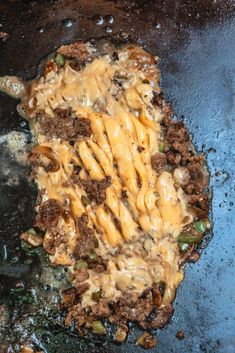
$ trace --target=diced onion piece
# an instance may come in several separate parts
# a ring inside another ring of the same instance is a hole
[[[58,171],[60,167],[60,163],[58,161],[55,157],[53,151],[50,147],[41,145],[37,145],[32,149],[31,154],[31,155],[36,154],[43,156],[45,156],[51,161],[50,172],[54,172]]]
[[[137,344],[141,345],[143,348],[148,349],[156,347],[157,343],[157,339],[153,336],[147,332],[145,332],[138,338],[137,343]]]
[[[102,335],[106,333],[106,330],[104,326],[101,321],[96,320],[98,321],[93,321],[92,325],[93,331],[94,333]]]
[[[29,229],[28,231],[22,233],[20,237],[21,240],[23,240],[28,243],[34,247],[38,247],[42,243],[42,239],[33,229]]]

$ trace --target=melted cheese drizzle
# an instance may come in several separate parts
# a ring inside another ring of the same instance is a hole
[[[73,147],[67,142],[55,138],[50,140],[37,132],[37,124],[35,127],[39,144],[51,147],[60,165],[58,172],[48,173],[42,168],[38,169],[37,180],[39,188],[45,190],[42,198],[42,202],[51,198],[56,199],[69,209],[71,216],[68,223],[61,219],[59,227],[67,237],[67,245],[60,245],[50,260],[55,264],[63,264],[72,267],[74,263],[72,255],[77,239],[74,218],[79,217],[85,212],[89,215],[89,226],[94,228],[100,245],[96,253],[108,258],[108,270],[101,274],[89,269],[89,280],[90,288],[83,295],[82,301],[84,306],[92,303],[91,294],[101,287],[103,297],[113,301],[122,295],[122,291],[132,290],[140,294],[155,282],[163,281],[167,284],[164,301],[172,300],[176,289],[183,278],[183,273],[178,266],[179,254],[176,238],[182,229],[187,210],[183,201],[183,191],[176,188],[171,173],[163,172],[158,178],[151,165],[151,156],[158,151],[158,137],[160,130],[161,111],[151,105],[153,90],[151,83],[142,83],[146,76],[128,57],[128,48],[119,52],[119,61],[111,61],[109,56],[94,59],[83,71],[75,71],[67,64],[57,72],[52,71],[40,78],[33,92],[38,109],[53,117],[55,108],[72,108],[77,115],[91,119],[92,137],[77,141]],[[104,205],[83,205],[81,198],[86,195],[85,191],[70,181],[74,163],[81,167],[80,176],[86,178],[88,174],[91,179],[102,180],[107,176],[111,176],[112,184],[106,190],[106,203],[120,224],[118,230]],[[117,86],[113,80],[116,72],[124,72],[128,79],[123,83],[122,88],[117,93]],[[45,246],[50,239],[51,235],[47,231],[44,241]],[[94,108],[98,104],[105,107],[96,112]],[[117,249],[121,249],[116,257],[112,255]],[[127,198],[121,197],[124,190]],[[156,81],[155,90],[159,88]],[[142,55],[148,55],[143,51]]]

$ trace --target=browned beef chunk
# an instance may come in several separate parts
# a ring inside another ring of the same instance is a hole
[[[204,165],[204,155],[196,155],[192,148],[188,132],[183,122],[175,122],[167,116],[163,116],[162,125],[165,130],[165,138],[164,142],[167,162],[174,167],[181,165],[185,166],[188,170],[189,177],[188,180],[183,187],[185,193],[188,194],[188,203],[194,207],[196,215],[199,213],[199,218],[206,216],[205,212],[208,212],[209,204],[209,199],[208,194],[205,194],[205,189],[208,182]]]
[[[153,301],[156,306],[159,307],[162,305],[163,297],[165,289],[165,283],[162,281],[158,283],[153,283],[153,287],[152,291],[153,295]]]
[[[54,117],[49,117],[45,115],[40,115],[39,120],[40,118],[40,132],[50,138],[54,137],[69,141],[70,140],[75,140],[79,139],[83,137],[90,137],[92,133],[89,119],[81,117],[82,118],[75,117],[72,115],[71,110],[67,109],[57,109],[54,111],[55,115]]]
[[[140,153],[145,150],[145,148],[141,146],[138,146],[137,149],[139,153]]]
[[[77,292],[75,287],[71,287],[67,289],[64,289],[61,293],[63,298],[63,302],[66,306],[70,306],[74,304],[75,304],[75,302],[77,298]]]
[[[187,200],[189,205],[194,205],[194,206],[199,208],[207,212],[208,212],[209,208],[209,195],[205,193],[206,194],[192,195],[187,195]],[[204,217],[207,215],[203,214],[203,218]]]
[[[79,328],[87,322],[96,319],[107,317],[111,323],[116,324],[123,330],[128,331],[128,321],[136,322],[138,325],[145,329],[155,329],[164,327],[168,323],[173,312],[172,304],[168,304],[157,309],[153,302],[152,292],[149,288],[140,298],[136,293],[124,293],[119,302],[114,304],[107,303],[101,298],[97,303],[90,307],[88,311],[83,311],[80,304],[75,305],[72,303],[76,304],[77,296],[83,293],[88,288],[86,283],[81,283],[79,286],[65,294],[65,304],[69,310],[66,320],[67,323],[71,322],[74,318]]]
[[[163,117],[161,123],[162,126],[165,127],[170,125],[171,123],[172,125],[172,121],[171,117],[173,113],[172,108],[170,104],[165,102],[163,92],[157,93],[158,92],[154,92],[153,95],[151,102],[154,106],[161,108],[162,114],[163,112]]]
[[[187,160],[190,156],[191,155],[190,148],[190,143],[191,142],[187,141],[182,142],[176,141],[172,143],[171,144],[171,148],[175,151],[179,152],[182,156],[183,160]]]
[[[157,309],[155,317],[153,317],[153,318],[149,324],[151,328],[156,329],[162,328],[169,323],[171,317],[173,313],[173,308],[172,304],[168,304],[163,307],[158,309]]]
[[[151,163],[152,167],[156,172],[157,174],[161,174],[161,173],[164,169],[166,165],[166,155],[163,153],[155,153],[151,158]]]
[[[97,256],[94,260],[90,260],[89,257],[87,258],[86,259],[88,263],[88,268],[94,270],[96,272],[105,272],[107,269],[107,265],[108,261],[100,256]]]
[[[78,284],[76,286],[77,295],[79,296],[85,292],[89,289],[89,284],[85,282]]]
[[[138,294],[133,292],[134,293],[125,292],[127,293],[123,293],[122,297],[120,299],[120,304],[122,305],[126,305],[132,307],[135,305],[139,298],[139,295]]]
[[[81,303],[74,305],[70,308],[69,309],[67,316],[65,320],[65,325],[69,325],[68,326],[72,324],[74,320],[76,320],[76,324],[78,328],[83,326],[86,323],[87,319],[87,315],[85,311],[85,309],[83,309]]]
[[[68,240],[66,233],[62,230],[55,226],[56,227],[52,227],[48,230],[50,230],[50,238],[47,238],[46,241],[44,239],[44,244],[43,244],[45,249],[50,255],[54,255],[57,248],[62,244],[66,246],[66,244]]]
[[[163,92],[157,93],[158,92],[153,92],[153,96],[151,100],[152,105],[160,107],[162,107],[164,100],[163,96]]]
[[[193,251],[189,256],[187,260],[187,262],[191,262],[193,263],[197,262],[200,258],[200,254],[196,251]]]
[[[57,51],[57,53],[61,54],[68,58],[75,58],[79,60],[81,62],[83,62],[87,60],[89,56],[89,53],[85,44],[86,43],[79,42],[79,41],[72,44],[66,45],[61,46]]]
[[[125,323],[129,321],[134,321],[138,323],[143,329],[148,327],[147,319],[151,313],[154,307],[152,295],[151,291],[148,291],[145,296],[136,299],[136,295],[132,298],[122,297],[119,303],[113,306],[114,314],[109,317],[109,322],[117,324]]]
[[[88,264],[88,268],[93,270],[97,272],[102,272],[107,270],[107,260],[99,256],[95,252],[95,248],[97,245],[97,240],[95,236],[93,228],[88,227],[88,216],[84,213],[80,218],[76,220],[76,224],[79,230],[79,235],[75,249],[73,254],[75,259],[84,258]]]
[[[200,155],[193,155],[189,157],[188,162],[193,163],[199,163],[202,167],[204,164],[205,160],[205,156],[202,154],[198,154]]]
[[[167,131],[166,138],[170,144],[171,144],[177,141],[177,142],[181,142],[181,143],[189,141],[189,135],[187,130],[183,122],[172,122],[171,126],[169,127]]]
[[[184,189],[186,193],[191,194],[202,194],[207,184],[207,180],[205,174],[204,168],[202,164],[195,162],[197,163],[192,162],[187,165],[187,168],[189,172],[190,178],[188,185],[185,186]]]
[[[196,251],[195,250],[195,244],[192,244],[186,252],[182,252],[180,255],[179,264],[181,266],[188,262],[197,262],[199,260],[200,256],[200,254]]]
[[[76,223],[81,234],[94,234],[94,233],[93,229],[88,227],[88,221],[89,223],[88,215],[85,213],[83,213],[81,217],[76,220]]]
[[[174,166],[178,166],[181,162],[182,157],[180,153],[173,151],[168,151],[166,154],[166,158],[168,163],[172,164]]]
[[[39,208],[38,213],[36,217],[35,226],[39,227],[40,229],[44,230],[48,228],[49,229],[56,227],[58,223],[59,219],[63,214],[63,210],[58,201],[54,199],[48,199],[50,200],[44,202]]]
[[[168,114],[164,114],[162,119],[161,122],[161,126],[167,130],[167,129],[173,122],[172,117],[171,119],[170,113]],[[172,109],[170,108],[170,106],[168,110]],[[172,110],[171,111],[172,113]]]
[[[89,179],[85,180],[80,178],[78,175],[74,174],[73,173],[72,178],[73,182],[77,184],[84,189],[87,195],[89,200],[94,202],[99,205],[103,203],[104,202],[106,197],[105,193],[105,189],[111,185],[111,177],[109,176],[100,181],[101,180]]]
[[[91,307],[91,314],[95,316],[96,318],[100,318],[109,317],[111,313],[111,312],[110,308],[108,304],[102,301],[98,301],[100,302],[96,304]]]
[[[57,248],[58,247],[63,243],[67,242],[66,241],[66,237],[65,234],[61,231],[62,232],[57,231],[56,228],[52,228],[50,233],[53,239],[53,247]]]
[[[168,117],[164,117],[162,123],[162,124],[165,129],[165,141],[164,139],[165,150],[167,153],[167,161],[174,166],[181,164],[185,164],[190,156],[192,155],[189,134],[183,122],[175,122]]]
[[[88,227],[88,218],[87,214],[84,213],[81,217],[76,220],[76,224],[78,228],[79,232],[79,236],[78,238],[76,247],[73,255],[75,259],[78,259],[85,256],[93,250],[95,246],[95,238],[94,231],[92,228]]]
[[[77,270],[75,274],[75,279],[76,283],[80,284],[79,283],[84,281],[88,279],[89,277],[87,270],[88,269],[79,269],[81,270]]]
[[[151,313],[154,307],[154,306],[151,293],[144,298],[140,298],[137,302],[135,306],[131,312],[130,320],[135,321],[142,327],[145,328],[149,327],[148,326],[146,322],[147,319]]]
[[[123,199],[128,199],[127,191],[126,190],[122,190],[121,194]]]
[[[89,275],[86,269],[75,272],[77,273],[76,274],[74,287],[69,288],[62,291],[63,303],[66,307],[70,307],[70,306],[75,304],[78,303],[81,294],[82,294],[87,290],[89,289],[89,284],[85,282],[84,281],[88,279]]]

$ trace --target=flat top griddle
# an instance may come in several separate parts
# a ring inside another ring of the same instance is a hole
[[[34,77],[39,60],[60,45],[78,40],[105,37],[111,37],[118,41],[133,41],[161,57],[160,66],[162,77],[162,84],[168,100],[172,103],[178,118],[185,120],[198,150],[206,153],[211,175],[211,185],[213,192],[212,208],[213,228],[213,236],[207,248],[203,251],[200,261],[193,265],[187,265],[186,277],[179,289],[175,303],[175,313],[170,325],[157,333],[159,343],[154,351],[164,353],[174,352],[199,353],[235,353],[235,285],[234,276],[235,226],[234,222],[235,214],[235,139],[235,58],[235,2],[231,0],[143,1],[107,1],[103,0],[93,1],[82,0],[78,1],[19,1],[1,0],[0,5],[0,31],[8,32],[9,38],[4,42],[0,38],[0,75],[10,74],[19,75],[27,79]],[[10,131],[15,130],[23,133],[29,144],[31,139],[27,123],[15,112],[16,101],[0,93],[0,215],[0,310],[4,310],[5,306],[11,306],[9,315],[0,315],[0,352],[7,352],[7,339],[17,331],[17,323],[27,316],[27,305],[19,302],[14,291],[21,282],[26,288],[33,288],[36,279],[42,275],[42,270],[38,264],[37,254],[28,255],[19,250],[18,234],[31,226],[34,218],[33,206],[36,196],[36,189],[27,180],[28,168],[19,164],[9,151],[4,137]],[[121,346],[113,344],[110,339],[89,337],[85,339],[78,338],[76,334],[62,329],[59,322],[53,325],[53,316],[49,323],[40,321],[38,325],[39,329],[29,334],[37,346],[49,353],[97,352],[108,353],[140,352],[143,350],[133,344],[139,331],[134,329],[127,342]],[[42,299],[46,301],[57,295],[44,283]],[[179,341],[174,337],[178,330],[185,330],[186,339]],[[40,305],[35,310],[30,317],[37,317]],[[57,279],[64,277],[59,273]]]

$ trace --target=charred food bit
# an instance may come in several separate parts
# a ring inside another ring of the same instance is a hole
[[[184,331],[181,330],[176,333],[176,338],[180,340],[183,340],[185,338],[185,334]]]

